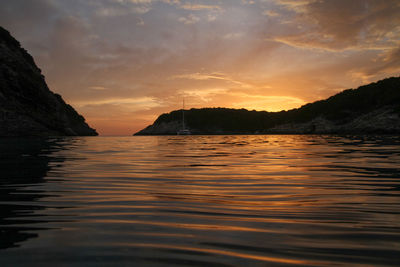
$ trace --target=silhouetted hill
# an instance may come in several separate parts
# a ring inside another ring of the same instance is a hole
[[[316,133],[320,134],[329,133],[400,133],[400,77],[393,77],[354,89],[348,89],[327,99],[308,104],[296,109],[278,112],[250,111],[243,109],[209,108],[185,110],[185,123],[193,134],[249,134],[280,133],[295,134]],[[166,114],[162,114],[153,124],[135,134],[137,135],[152,135],[175,134],[182,126],[182,109]]]
[[[40,69],[35,64],[33,58],[29,55],[25,49],[21,48],[20,43],[12,37],[8,31],[0,26],[0,136],[35,136],[58,135],[97,135],[96,131],[87,125],[84,118],[80,115],[69,105],[65,103],[61,96],[50,91],[46,84]]]

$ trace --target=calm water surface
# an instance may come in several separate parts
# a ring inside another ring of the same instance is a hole
[[[182,266],[341,266],[400,266],[400,136],[289,136],[181,136],[147,137],[100,137],[37,139],[0,139],[0,266]]]

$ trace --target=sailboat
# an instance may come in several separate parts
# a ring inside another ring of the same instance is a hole
[[[177,133],[177,135],[191,135],[191,134],[190,130],[186,129],[185,126],[185,120],[184,113],[185,109],[184,111],[185,103],[183,98],[182,118],[182,129],[180,129]]]

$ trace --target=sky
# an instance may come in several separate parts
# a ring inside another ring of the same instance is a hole
[[[328,97],[344,89],[357,87],[364,84],[400,74],[400,0],[182,0],[0,0],[0,25],[8,30],[34,58],[36,63],[41,69],[51,90],[62,95],[65,101],[73,106],[102,135],[130,135],[152,123],[160,114],[182,108],[182,100],[185,99],[185,108],[217,107],[238,108],[273,111],[286,110]]]

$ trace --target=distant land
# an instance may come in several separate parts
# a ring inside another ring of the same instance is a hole
[[[275,112],[257,111],[249,111],[245,109],[207,108],[185,110],[185,124],[192,134],[318,134],[400,134],[400,77],[392,77],[354,89],[347,89],[327,99],[307,104],[299,108],[286,111]],[[159,116],[153,124],[138,132],[133,135],[175,135],[182,127],[182,110],[177,110]]]
[[[40,70],[36,65],[31,55],[24,49],[23,49],[18,41],[12,37],[8,31],[0,26],[0,136],[56,136],[97,135],[97,132],[86,123],[84,117],[77,113],[72,106],[65,103],[61,96],[50,91]]]

